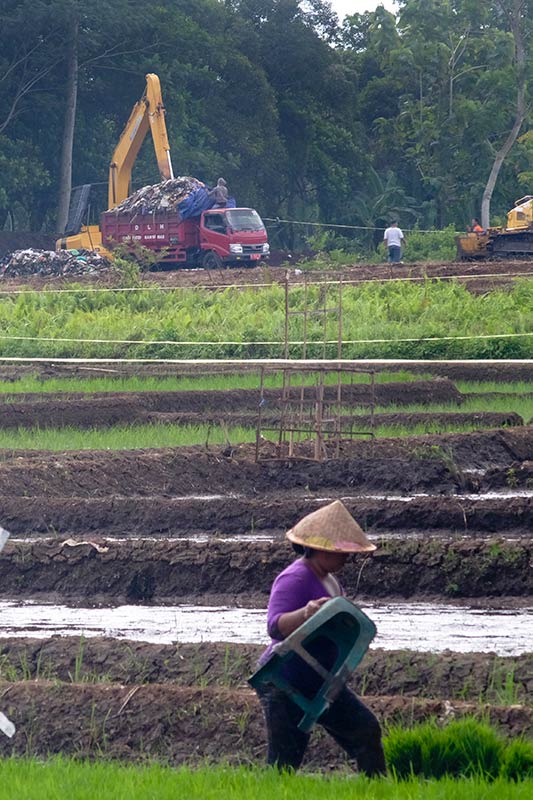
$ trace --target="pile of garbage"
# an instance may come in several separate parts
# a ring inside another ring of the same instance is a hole
[[[145,214],[166,211],[176,212],[183,201],[202,190],[202,194],[208,195],[205,184],[193,177],[184,176],[172,179],[153,185],[145,186],[139,189],[108,213],[129,214]]]
[[[35,275],[48,276],[70,276],[92,274],[104,272],[112,268],[111,262],[106,258],[93,251],[83,250],[65,250],[57,251],[41,250],[29,248],[24,250],[17,250],[0,258],[0,279],[24,277]]]

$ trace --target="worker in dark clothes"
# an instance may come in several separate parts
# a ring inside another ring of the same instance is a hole
[[[219,178],[216,185],[213,189],[208,192],[208,197],[213,199],[214,203],[213,208],[222,208],[226,207],[228,200],[228,193],[226,181],[222,178]]]
[[[335,575],[345,564],[351,553],[368,552],[376,549],[340,500],[336,501],[302,518],[286,535],[301,556],[278,575],[273,584],[268,605],[268,631],[272,641],[259,660],[260,666],[268,660],[275,645],[286,638],[321,608],[330,598],[345,594]],[[386,768],[379,723],[375,716],[348,687],[344,686],[327,710],[318,718],[318,722],[356,762],[359,770],[370,776],[385,774]],[[311,735],[297,728],[304,712],[282,690],[270,683],[263,683],[256,689],[264,711],[268,735],[268,763],[281,769],[288,768],[297,769],[301,764]],[[291,666],[290,683],[303,693],[312,696],[314,687],[307,685],[312,678],[306,665],[297,663]]]

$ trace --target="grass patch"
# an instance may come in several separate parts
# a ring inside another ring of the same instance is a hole
[[[260,377],[257,369],[242,373],[212,373],[199,376],[167,377],[139,377],[119,378],[107,377],[82,379],[78,378],[62,378],[42,380],[36,376],[29,376],[13,382],[0,382],[0,398],[8,402],[11,395],[19,393],[79,393],[124,392],[201,391],[220,390],[259,389]],[[384,372],[375,374],[376,383],[404,382],[427,379],[407,372]],[[283,383],[282,373],[265,374],[264,387],[269,388],[281,388]],[[367,384],[371,381],[367,374],[356,373],[342,376],[343,383]],[[316,384],[317,375],[298,375],[292,379],[307,386]],[[325,375],[324,384],[337,385],[337,375]]]
[[[459,405],[442,403],[401,405],[397,404],[385,406],[376,406],[375,412],[384,414],[445,413],[509,413],[514,412],[520,415],[526,423],[533,417],[533,398],[509,392],[508,396],[495,398],[487,397],[482,394],[476,397],[470,397]]]
[[[0,449],[31,449],[55,451],[86,450],[119,450],[151,448],[178,447],[197,445],[208,445],[234,444],[255,441],[255,430],[237,427],[228,429],[223,426],[188,426],[147,424],[143,425],[117,426],[106,429],[89,429],[85,430],[73,427],[41,429],[37,428],[29,429],[0,430]]]
[[[283,286],[275,285],[260,289],[226,288],[218,292],[202,289],[124,293],[75,291],[64,296],[37,292],[0,297],[0,355],[11,356],[154,358],[281,357],[284,353],[285,311]],[[533,280],[517,280],[510,290],[496,290],[477,297],[457,282],[430,280],[419,283],[395,281],[343,287],[343,358],[528,358],[533,348],[531,307],[533,300]],[[325,307],[334,308],[338,297],[338,286],[308,286],[307,299],[304,286],[292,287],[289,297],[290,312],[301,312],[307,301],[307,357],[337,357],[338,315],[329,313],[325,326],[323,316],[312,313]],[[302,357],[305,322],[302,314],[292,314],[289,323],[290,357]]]
[[[472,381],[454,380],[454,383],[461,393],[499,393],[522,394],[533,393],[533,382],[527,382],[523,381],[502,383],[495,381]]]
[[[36,450],[59,451],[86,450],[121,450],[170,447],[234,445],[256,442],[256,428],[238,427],[228,427],[224,424],[196,426],[169,424],[133,424],[103,428],[93,428],[83,429],[69,426],[62,428],[32,428],[0,429],[0,450]],[[411,426],[401,425],[377,425],[374,430],[376,438],[404,438],[416,435],[471,432],[483,426],[481,421],[462,423],[428,421]],[[279,435],[274,431],[263,431],[264,438],[276,441]],[[303,441],[306,437],[302,433],[302,439],[297,441]],[[353,427],[357,429],[356,421]]]
[[[251,428],[218,426],[191,426],[147,424],[141,425],[120,426],[98,429],[82,429],[71,427],[59,428],[36,428],[0,429],[0,450],[39,450],[54,451],[93,450],[121,450],[172,447],[234,445],[255,442],[257,432]],[[468,432],[475,429],[476,425],[461,425],[426,423],[408,428],[404,426],[379,426],[375,428],[376,438],[399,438],[428,433],[459,432]],[[278,434],[274,431],[264,431],[264,437],[276,442]]]
[[[500,779],[490,783],[477,778],[457,780],[425,781],[410,780],[402,783],[392,779],[371,780],[355,775],[336,776],[279,774],[275,770],[220,767],[193,769],[183,767],[176,769],[157,765],[135,766],[101,762],[89,763],[57,758],[50,761],[8,759],[0,762],[0,777],[3,797],[7,800],[57,800],[62,797],[71,800],[93,800],[98,797],[113,800],[173,800],[180,797],[189,800],[265,800],[275,798],[282,800],[410,800],[528,800],[533,787],[533,782],[511,782]]]

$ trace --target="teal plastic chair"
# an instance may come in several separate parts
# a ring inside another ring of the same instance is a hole
[[[283,641],[276,645],[270,657],[247,681],[255,688],[264,683],[274,684],[288,695],[305,713],[297,727],[304,732],[309,732],[322,713],[327,710],[363,657],[377,632],[374,624],[361,609],[344,597],[336,597],[325,603],[314,615]],[[314,689],[310,692],[308,685],[305,690],[293,683],[290,676],[291,668],[300,673],[302,666],[313,678]]]

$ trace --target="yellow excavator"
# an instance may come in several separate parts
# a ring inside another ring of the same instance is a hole
[[[160,174],[162,181],[174,178],[165,120],[165,110],[162,98],[159,77],[151,73],[146,75],[146,87],[141,99],[135,104],[113,154],[109,168],[108,189],[108,210],[115,207],[130,195],[132,168],[149,129],[151,133]],[[82,220],[87,211],[90,192],[90,185],[78,187],[79,191],[71,206],[65,236],[57,240],[55,249],[87,249],[97,251],[105,255],[110,255],[102,243],[102,234],[99,225],[90,225],[82,224]]]
[[[485,231],[477,233],[473,231],[461,236],[456,237],[457,251],[458,257],[463,260],[481,259],[493,257],[525,258],[533,256],[533,196],[527,195],[515,202],[514,208],[507,213],[507,224],[505,228],[497,227],[492,227]]]

